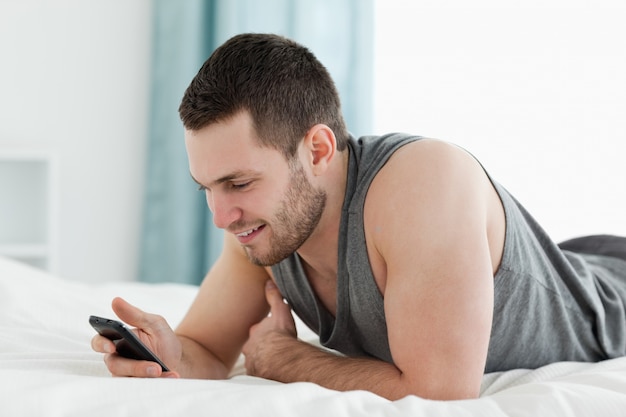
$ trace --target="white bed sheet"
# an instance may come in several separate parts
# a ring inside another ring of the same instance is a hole
[[[299,416],[515,416],[626,416],[626,357],[594,364],[558,363],[535,370],[519,370],[485,375],[480,398],[476,400],[443,402],[425,400],[412,396],[392,402],[365,391],[337,392],[309,383],[284,384],[242,375],[241,360],[232,378],[224,381],[162,379],[112,378],[103,364],[101,355],[91,351],[89,343],[94,333],[88,323],[88,315],[113,316],[109,300],[118,295],[147,310],[161,314],[174,326],[181,320],[196,293],[196,287],[171,284],[112,283],[89,285],[64,280],[10,260],[0,258],[0,416],[199,416],[203,415],[292,417]],[[315,336],[299,323],[300,337],[311,342]]]

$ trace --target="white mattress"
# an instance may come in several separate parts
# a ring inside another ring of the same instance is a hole
[[[90,285],[67,281],[0,257],[0,416],[205,416],[347,416],[367,415],[388,416],[599,416],[626,416],[626,357],[594,364],[558,363],[532,371],[518,370],[484,376],[481,398],[476,400],[444,402],[430,401],[411,396],[392,402],[365,391],[337,392],[309,383],[284,384],[243,375],[241,361],[231,379],[220,381],[163,379],[111,378],[99,354],[91,351],[90,340],[94,332],[88,324],[90,314],[113,317],[109,300],[118,295],[148,311],[161,314],[174,326],[180,321],[196,292],[196,287],[168,284],[113,283]],[[298,322],[300,338],[314,342],[314,335]]]

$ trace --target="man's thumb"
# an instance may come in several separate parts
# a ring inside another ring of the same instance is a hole
[[[124,322],[130,325],[135,327],[142,328],[146,327],[146,313],[119,297],[117,297],[112,300],[112,308],[116,315]]]
[[[276,308],[288,308],[288,306],[283,302],[283,298],[278,288],[274,282],[270,278],[266,283],[265,288],[266,298],[271,309],[273,310]]]

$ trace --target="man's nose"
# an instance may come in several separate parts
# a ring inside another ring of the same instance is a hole
[[[213,192],[211,193],[207,193],[207,203],[213,215],[213,221],[216,227],[222,229],[226,229],[231,224],[241,218],[242,210],[235,205],[230,197]]]

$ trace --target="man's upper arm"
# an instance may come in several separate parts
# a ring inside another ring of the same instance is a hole
[[[401,372],[406,387],[413,393],[433,398],[477,396],[485,364],[491,327],[493,302],[493,273],[486,228],[488,181],[479,165],[465,152],[444,143],[423,142],[401,151],[381,172],[372,185],[368,199],[369,218],[378,228],[374,244],[386,266],[386,281],[384,293],[390,348],[394,362]],[[385,205],[377,205],[374,201],[383,201]]]
[[[193,339],[222,361],[229,369],[233,366],[248,336],[249,328],[267,315],[269,308],[266,301],[264,287],[269,275],[263,268],[254,265],[248,261],[243,250],[230,234],[225,234],[224,247],[222,253],[203,281],[195,300],[181,323],[176,330],[177,334]]]

